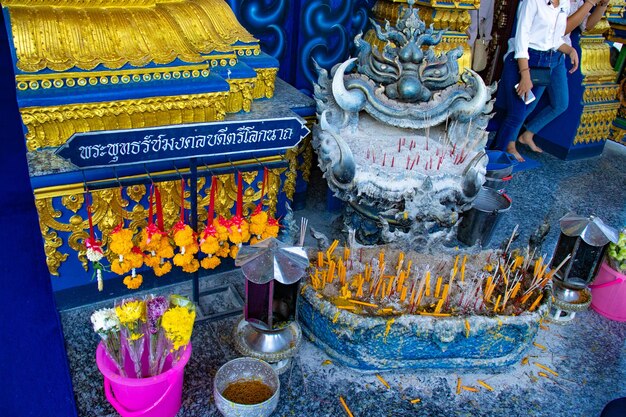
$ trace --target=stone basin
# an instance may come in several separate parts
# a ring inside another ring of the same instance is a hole
[[[371,372],[398,369],[438,369],[490,369],[508,366],[520,360],[538,332],[539,322],[549,309],[549,301],[544,302],[533,312],[525,312],[518,316],[499,316],[437,317],[407,314],[393,317],[366,316],[339,309],[331,302],[318,296],[318,292],[309,286],[302,289],[298,307],[298,313],[303,332],[310,340],[329,355],[337,363],[366,372]],[[542,299],[550,300],[549,289]],[[465,319],[469,324],[470,331],[467,335]],[[390,319],[394,321],[388,326]]]

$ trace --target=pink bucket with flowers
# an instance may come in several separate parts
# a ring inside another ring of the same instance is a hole
[[[181,404],[184,369],[190,357],[192,349],[190,340],[195,318],[195,305],[185,297],[173,295],[168,298],[161,296],[149,296],[144,299],[137,298],[124,300],[114,308],[95,311],[91,317],[94,329],[102,339],[96,351],[96,363],[104,378],[104,387],[106,398],[122,417],[174,417],[179,411]]]
[[[96,359],[97,365],[104,378],[104,387],[106,398],[122,417],[174,417],[178,412],[181,406],[184,369],[190,357],[192,349],[191,344],[186,347],[180,359],[172,367],[172,356],[168,356],[162,373],[155,376],[143,378],[132,378],[121,376],[116,364],[106,353],[104,345],[100,343],[96,352]],[[126,364],[126,374],[132,374],[133,368],[132,361],[128,360]],[[147,350],[143,356],[145,369],[149,368]]]

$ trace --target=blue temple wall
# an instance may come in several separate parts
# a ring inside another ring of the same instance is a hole
[[[368,13],[376,0],[228,0],[240,23],[260,41],[262,50],[280,62],[279,77],[309,95],[312,93],[312,84],[317,78],[313,65],[314,59],[322,68],[329,69],[336,63],[344,60],[349,56],[353,43],[354,36],[361,32],[365,32],[368,22]]]

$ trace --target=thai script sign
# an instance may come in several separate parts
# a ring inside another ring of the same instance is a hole
[[[256,153],[289,149],[297,145],[309,132],[301,118],[292,118],[219,122],[158,127],[138,129],[76,133],[64,145],[57,149],[56,153],[81,168],[119,165],[185,158],[230,155],[241,153]]]

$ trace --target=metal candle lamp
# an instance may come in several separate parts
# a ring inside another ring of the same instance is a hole
[[[270,238],[254,245],[242,247],[234,264],[240,266],[245,277],[245,293],[244,316],[235,328],[235,339],[237,348],[242,354],[264,360],[273,365],[278,373],[286,367],[299,346],[302,338],[301,329],[296,320],[296,307],[300,280],[304,275],[309,264],[308,256],[302,247],[288,245],[274,238]]]
[[[549,268],[557,270],[554,277],[554,302],[550,314],[552,319],[558,321],[568,321],[574,318],[576,312],[587,309],[591,301],[591,295],[587,287],[593,280],[602,261],[607,243],[618,239],[618,234],[616,230],[608,226],[599,218],[594,216],[585,217],[570,213],[560,219],[561,233]]]

